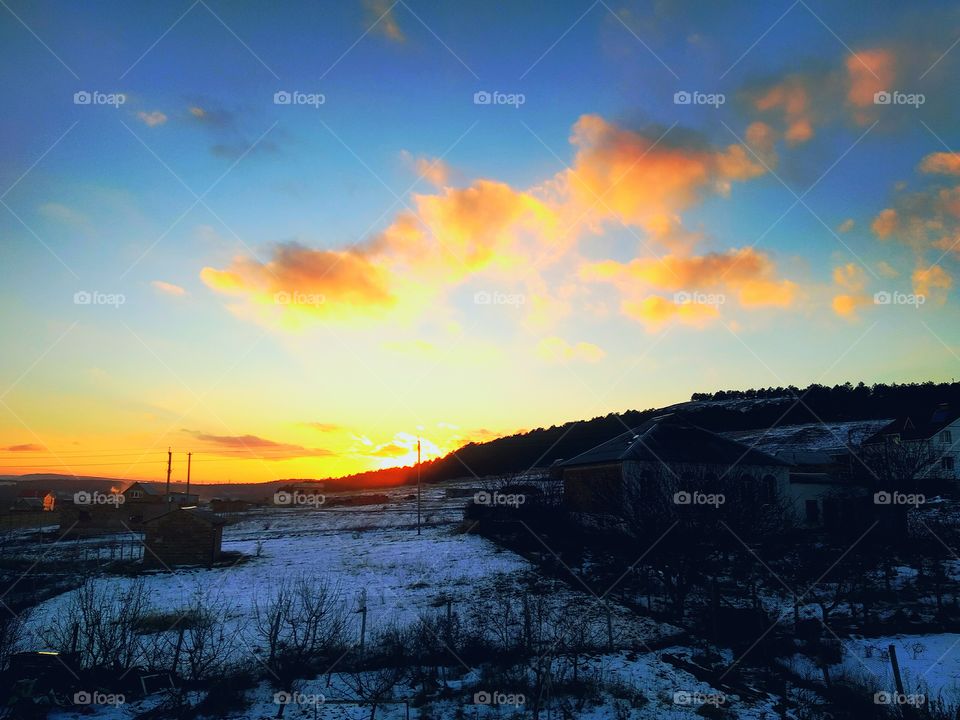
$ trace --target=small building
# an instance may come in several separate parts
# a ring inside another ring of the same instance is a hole
[[[165,498],[168,494],[167,489],[167,484],[163,482],[155,482],[137,481],[128,486],[123,492],[126,504],[163,504]],[[171,483],[169,487],[169,502],[176,505],[196,505],[199,501],[199,494],[188,492],[186,486],[180,483]]]
[[[902,466],[915,464],[916,479],[960,480],[960,465],[957,460],[960,455],[960,412],[945,402],[931,412],[899,417],[865,440],[863,447],[865,458],[868,464],[873,462],[888,463]]]
[[[46,490],[22,490],[11,506],[11,510],[19,512],[50,512],[56,509],[57,497],[53,491]]]
[[[222,531],[226,521],[210,511],[195,507],[179,507],[144,521],[143,525],[144,537],[143,565],[148,568],[171,568],[177,566],[192,565],[211,566],[221,557]]]
[[[684,494],[682,499],[673,498],[673,502],[682,502],[690,491],[731,494],[739,504],[779,504],[788,498],[789,463],[695,425],[680,413],[657,417],[559,465],[564,505],[574,512],[617,515],[627,510],[639,515],[645,507],[653,508],[679,491]]]

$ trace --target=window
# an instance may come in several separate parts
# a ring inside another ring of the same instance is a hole
[[[940,434],[940,442],[943,444],[952,444],[952,432],[949,430],[943,430]]]
[[[138,490],[134,490],[130,493],[132,498],[137,499],[141,497],[142,497],[142,491]]]
[[[953,471],[955,467],[955,458],[952,456],[944,456],[941,460],[941,468],[944,470]]]
[[[809,523],[818,523],[820,515],[818,501],[814,499],[809,499],[805,501],[806,519]]]

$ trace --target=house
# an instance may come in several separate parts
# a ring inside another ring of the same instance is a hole
[[[11,509],[15,511],[26,512],[48,512],[52,511],[56,508],[57,498],[56,494],[52,491],[36,490],[24,490],[19,493],[12,506]]]
[[[960,466],[958,462],[960,439],[960,412],[943,403],[931,412],[899,417],[886,425],[864,442],[864,455],[868,464],[896,465],[901,476],[911,471],[916,479],[960,480]]]
[[[738,441],[774,456],[790,465],[788,494],[795,522],[800,527],[846,533],[860,531],[869,523],[871,512],[871,490],[862,481],[860,449],[864,441],[890,423],[890,419],[823,423],[812,423],[726,432],[724,436]]]
[[[720,492],[732,502],[780,503],[789,491],[789,467],[786,462],[693,424],[683,414],[675,413],[653,418],[641,425],[573,458],[559,464],[565,506],[574,512],[617,515],[635,506],[652,506],[665,498],[677,504],[688,503],[696,504],[698,497],[711,498]]]
[[[197,565],[210,566],[220,558],[222,539],[222,529],[226,521],[207,510],[195,507],[179,507],[143,521],[144,543],[143,565],[148,568],[170,568],[183,565]]]
[[[199,504],[199,495],[195,493],[188,493],[185,485],[178,483],[170,483],[169,499],[167,499],[167,484],[163,482],[155,482],[137,481],[128,486],[122,493],[124,499],[123,504],[127,516],[132,523],[139,523],[162,514],[171,506],[179,507],[184,506],[195,506]]]

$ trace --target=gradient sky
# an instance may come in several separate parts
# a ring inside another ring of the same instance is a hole
[[[423,1],[83,3],[6,1],[0,11],[4,104],[0,142],[0,333],[0,473],[59,472],[159,479],[168,445],[176,451],[175,478],[183,479],[185,451],[195,452],[194,481],[216,482],[326,476],[411,462],[421,433],[426,457],[517,430],[681,401],[695,391],[818,382],[948,380],[960,374],[960,336],[953,285],[960,255],[960,99],[960,8],[945,2],[474,2]],[[124,94],[123,105],[75,103],[77,93]],[[276,92],[322,95],[323,104],[277,104]],[[721,97],[710,104],[676,102],[682,92]],[[482,91],[515,103],[476,104]]]

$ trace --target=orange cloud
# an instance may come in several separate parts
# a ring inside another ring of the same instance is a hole
[[[394,12],[396,3],[389,0],[364,0],[364,5],[366,12],[366,22],[372,26],[371,30],[395,42],[403,42],[407,39],[396,19]]]
[[[784,121],[784,138],[790,146],[802,143],[813,137],[813,119],[811,95],[808,85],[808,78],[800,74],[790,74],[781,81],[767,88],[753,97],[753,107],[761,113],[778,112],[782,114]]]
[[[879,213],[872,223],[871,228],[878,238],[885,239],[892,235],[896,231],[899,226],[899,218],[896,210],[892,208],[886,208]]]
[[[157,111],[147,112],[141,111],[137,113],[137,118],[149,127],[155,127],[166,123],[168,118],[163,112]]]
[[[441,158],[432,158],[424,156],[415,156],[407,151],[402,151],[401,156],[406,163],[416,172],[418,176],[425,179],[437,188],[441,188],[450,183],[451,171],[448,165]]]
[[[863,268],[857,263],[849,263],[833,269],[833,278],[835,285],[845,291],[834,296],[832,302],[832,308],[837,315],[850,319],[854,318],[858,309],[863,306],[870,304],[871,299],[863,292],[867,284],[867,275]]]
[[[892,90],[895,80],[895,57],[891,51],[879,48],[874,48],[855,53],[847,57],[845,62],[848,83],[847,100],[855,109],[853,115],[855,121],[860,125],[869,124],[873,118],[873,113],[869,111],[875,109],[874,98],[876,92]]]
[[[159,280],[155,280],[150,283],[155,288],[166,294],[177,296],[183,296],[187,294],[187,291],[182,287],[174,284]]]
[[[669,137],[660,137],[660,133],[648,135],[621,128],[596,115],[583,115],[574,126],[570,141],[577,149],[573,165],[563,178],[564,187],[574,205],[602,220],[612,215],[625,223],[643,228],[655,239],[666,241],[679,224],[675,214],[699,201],[707,191],[727,195],[732,182],[747,180],[766,173],[762,165],[752,158],[742,145],[736,144],[720,149],[675,144]]]
[[[919,167],[920,172],[953,175],[960,175],[960,154],[951,152],[936,152],[930,154],[923,158]]]
[[[688,325],[701,328],[706,326],[709,322],[718,318],[720,314],[716,305],[688,303],[680,303],[658,296],[654,295],[638,300],[624,300],[621,306],[622,313],[629,318],[639,321],[645,325],[647,330],[653,332],[658,330],[666,323],[675,320]]]
[[[930,299],[939,304],[943,304],[946,299],[947,291],[952,287],[953,281],[951,275],[939,265],[935,264],[926,269],[917,269],[912,276],[914,293]]]
[[[767,306],[788,307],[794,302],[797,288],[794,282],[775,278],[775,266],[768,256],[751,248],[741,248],[722,253],[710,253],[699,256],[684,257],[669,255],[662,258],[637,258],[625,264],[614,261],[606,261],[585,265],[581,274],[587,279],[612,281],[625,289],[647,286],[662,290],[689,293],[701,290],[724,290],[734,293],[742,306],[751,308]],[[658,312],[663,309],[658,306],[652,310]]]

